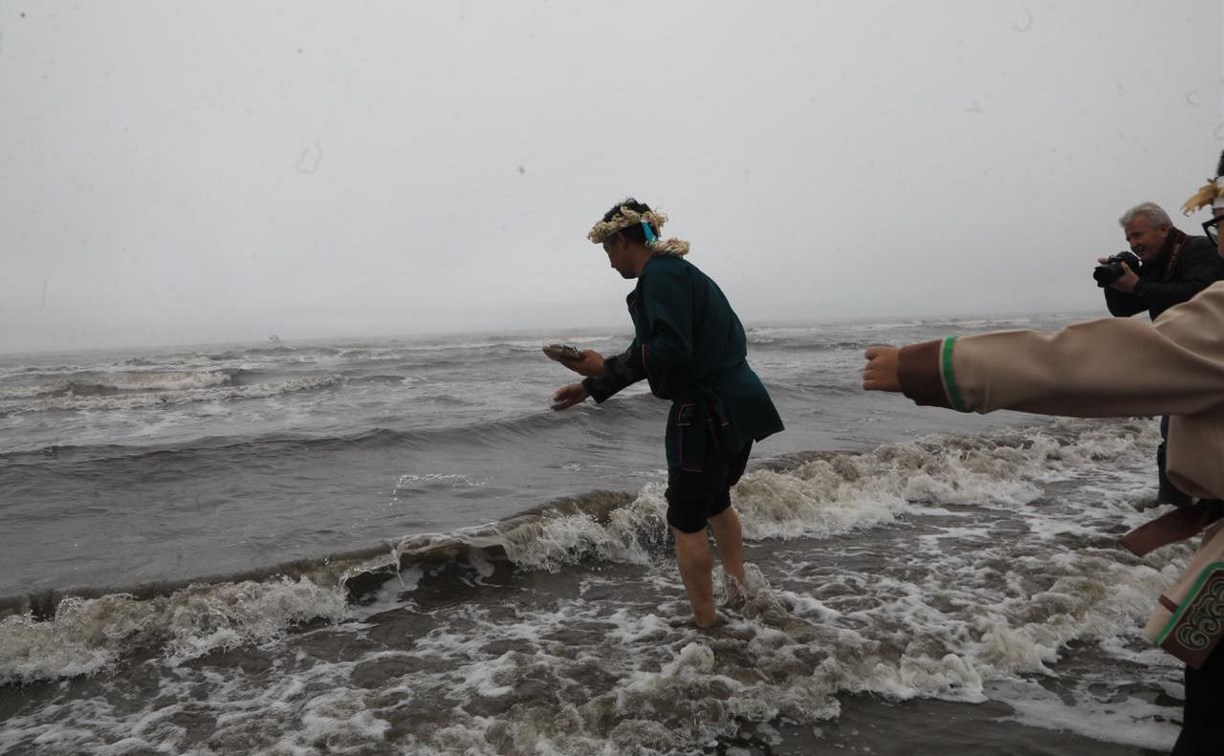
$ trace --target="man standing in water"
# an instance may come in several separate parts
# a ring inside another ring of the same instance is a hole
[[[664,437],[668,464],[667,521],[674,536],[678,567],[699,628],[716,624],[712,574],[713,562],[706,533],[707,524],[711,527],[724,568],[728,597],[742,600],[745,581],[741,524],[730,500],[730,489],[744,473],[752,444],[784,428],[765,387],[746,361],[746,336],[740,321],[716,283],[682,257],[690,250],[687,241],[658,238],[666,216],[631,198],[610,209],[588,234],[588,240],[602,245],[612,267],[625,278],[638,280],[627,301],[636,336],[626,352],[606,359],[591,349],[576,358],[553,357],[586,380],[561,387],[553,395],[553,409],[565,409],[590,397],[600,403],[633,382],[646,378],[654,396],[672,401]]]

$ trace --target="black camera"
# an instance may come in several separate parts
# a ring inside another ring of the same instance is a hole
[[[1138,271],[1141,265],[1140,259],[1133,253],[1129,251],[1123,251],[1107,258],[1105,262],[1097,266],[1093,272],[1093,276],[1099,287],[1103,288],[1109,285],[1125,274],[1125,270],[1122,265],[1123,261],[1134,271]]]

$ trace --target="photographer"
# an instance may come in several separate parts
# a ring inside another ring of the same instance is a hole
[[[896,347],[874,346],[867,349],[863,388],[903,393],[917,403],[983,413],[1005,409],[1060,416],[1096,417],[1172,413],[1170,471],[1181,487],[1201,499],[1191,506],[1168,512],[1124,537],[1121,544],[1140,557],[1163,545],[1201,536],[1198,546],[1178,580],[1163,591],[1142,633],[1186,664],[1182,729],[1173,750],[1173,756],[1218,756],[1224,752],[1224,621],[1224,428],[1224,307],[1224,282],[1212,286],[1149,325],[1128,320],[1104,319],[1069,326],[1056,333],[1008,330]],[[1224,221],[1224,175],[1218,175],[1185,203],[1186,214],[1207,206],[1214,216],[1202,226],[1224,256],[1219,230]],[[1217,173],[1224,174],[1224,154]]]
[[[1132,207],[1119,220],[1133,256],[1125,253],[1106,258],[1098,258],[1099,266],[1093,275],[1103,288],[1108,309],[1113,316],[1127,317],[1146,310],[1153,320],[1170,307],[1186,301],[1217,280],[1224,279],[1224,260],[1206,237],[1190,236],[1173,227],[1168,214],[1158,205],[1149,202]]]
[[[1168,214],[1155,203],[1147,202],[1131,208],[1119,220],[1131,251],[1100,259],[1093,276],[1104,291],[1107,307],[1113,316],[1127,317],[1146,310],[1153,320],[1170,307],[1187,301],[1216,281],[1224,278],[1224,259],[1210,240],[1201,236],[1189,236],[1173,227]],[[1168,415],[1161,417],[1161,443],[1156,451],[1159,487],[1157,501],[1182,506],[1190,499],[1170,483],[1165,472]]]

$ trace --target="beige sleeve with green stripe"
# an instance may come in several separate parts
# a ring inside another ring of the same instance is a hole
[[[951,337],[940,341],[928,341],[904,347],[899,352],[898,375],[904,394],[920,405],[945,407],[967,412],[956,381],[952,357],[957,337]]]
[[[1006,409],[1049,415],[1092,417],[1170,414],[1187,416],[1224,410],[1224,290],[1219,283],[1188,303],[1171,309],[1153,325],[1136,319],[1110,318],[1075,324],[1056,332],[1005,331],[920,343],[900,349],[898,373],[903,392],[917,403],[982,413]]]

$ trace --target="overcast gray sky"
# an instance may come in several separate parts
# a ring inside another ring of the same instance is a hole
[[[1104,310],[1090,273],[1095,257],[1125,247],[1116,217],[1131,204],[1154,199],[1189,233],[1206,217],[1182,218],[1176,208],[1212,174],[1224,141],[1224,5],[1217,0],[1009,0],[587,3],[528,0],[360,3],[0,0],[0,351],[388,334],[461,329],[506,329],[626,324],[623,282],[584,233],[612,203],[631,194],[672,216],[665,232],[691,241],[690,260],[717,278],[748,325],[778,320]]]

